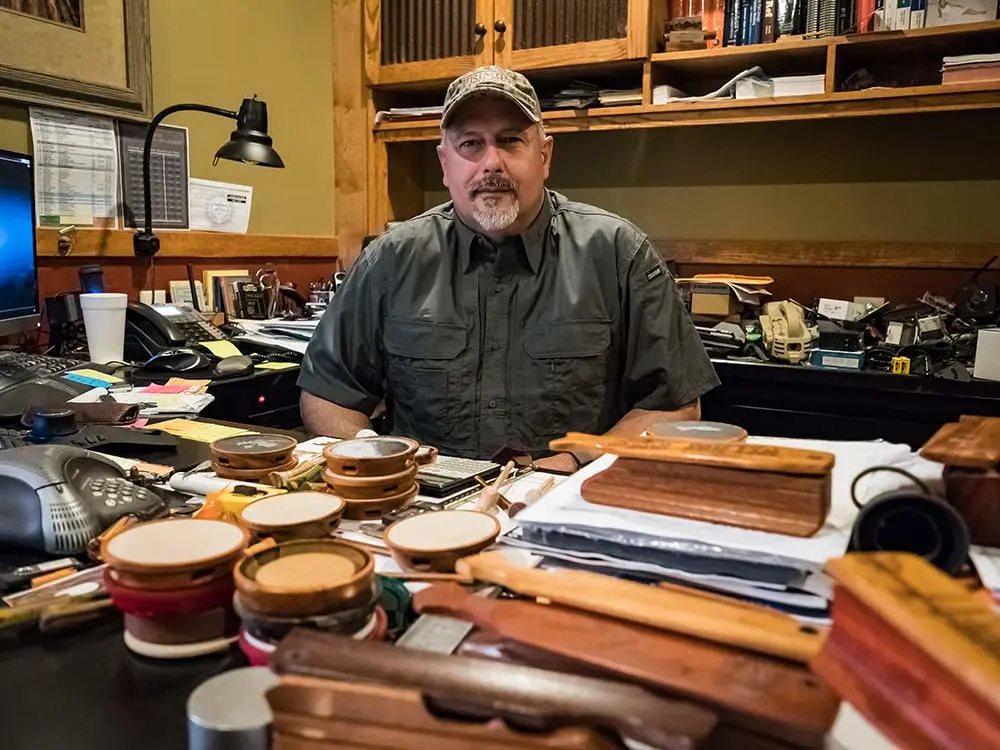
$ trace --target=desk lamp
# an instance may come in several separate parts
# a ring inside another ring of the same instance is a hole
[[[152,222],[150,161],[153,138],[157,127],[167,116],[180,111],[197,111],[237,120],[237,129],[231,133],[230,140],[215,152],[214,165],[220,158],[268,167],[284,167],[283,161],[272,147],[272,139],[267,133],[267,104],[254,98],[243,100],[238,112],[196,103],[183,103],[170,106],[157,113],[150,123],[146,133],[143,153],[144,228],[134,233],[133,247],[135,256],[152,257],[160,248],[159,238],[152,232]]]

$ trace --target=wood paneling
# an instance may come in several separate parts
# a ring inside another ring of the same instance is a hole
[[[936,269],[976,269],[982,267],[994,256],[1000,255],[1000,244],[833,242],[802,242],[764,241],[754,242],[653,240],[665,257],[674,259],[678,263],[689,263],[703,265],[750,265],[828,267]]]
[[[141,258],[132,262],[119,258],[101,259],[101,265],[104,273],[105,289],[112,292],[123,292],[136,301],[142,289],[168,289],[170,280],[183,280],[187,278],[185,263],[190,260],[197,279],[201,279],[204,270],[232,268],[247,268],[253,273],[267,261],[258,257],[228,258],[214,262],[195,257],[183,261],[173,258],[155,263],[151,269]],[[44,258],[39,260],[39,292],[42,300],[60,293],[80,290],[79,269],[83,260]],[[317,259],[294,258],[271,262],[283,283],[293,282],[300,290],[307,290],[311,281],[327,278],[337,270],[336,259]],[[88,258],[86,263],[92,263],[94,259]]]
[[[338,240],[334,237],[322,237],[285,235],[249,235],[191,231],[179,232],[163,231],[158,234],[162,246],[156,258],[228,258],[232,257],[276,259],[293,256],[336,259],[338,252]],[[79,229],[75,233],[74,246],[68,260],[79,258],[134,258],[132,242],[133,232],[126,230]],[[58,247],[59,230],[39,227],[36,231],[37,251],[40,257],[61,257]]]
[[[341,244],[341,259],[346,267],[353,261],[368,230],[368,155],[374,111],[370,90],[366,85],[364,73],[364,38],[362,18],[364,11],[361,0],[334,0],[332,21],[334,40],[334,98],[333,121],[334,153],[334,193],[336,232]]]
[[[529,70],[564,67],[568,65],[578,65],[594,63],[604,63],[629,59],[629,44],[626,38],[577,43],[570,46],[553,46],[516,50],[512,51],[510,56],[512,68],[519,70]]]

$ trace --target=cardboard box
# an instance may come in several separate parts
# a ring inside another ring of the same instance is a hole
[[[729,285],[721,284],[697,284],[693,286],[691,297],[691,313],[697,315],[720,316],[724,317],[738,313],[742,310],[742,305],[737,299]]]

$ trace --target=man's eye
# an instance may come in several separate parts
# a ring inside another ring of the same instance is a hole
[[[515,144],[524,142],[522,136],[509,136],[499,139],[499,140],[502,145],[508,145]]]
[[[473,140],[467,140],[460,143],[460,148],[472,148],[477,146],[477,142]]]

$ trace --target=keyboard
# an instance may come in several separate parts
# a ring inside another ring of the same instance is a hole
[[[495,477],[500,473],[502,466],[490,461],[444,456],[439,456],[434,463],[421,467],[418,472],[418,479],[421,494],[433,497],[445,496],[475,484],[477,476],[485,480]]]
[[[28,444],[25,439],[25,432],[18,430],[7,428],[0,428],[0,450],[24,447]]]
[[[0,351],[0,389],[6,388],[21,381],[58,374],[70,369],[84,365],[86,361],[9,351]]]

